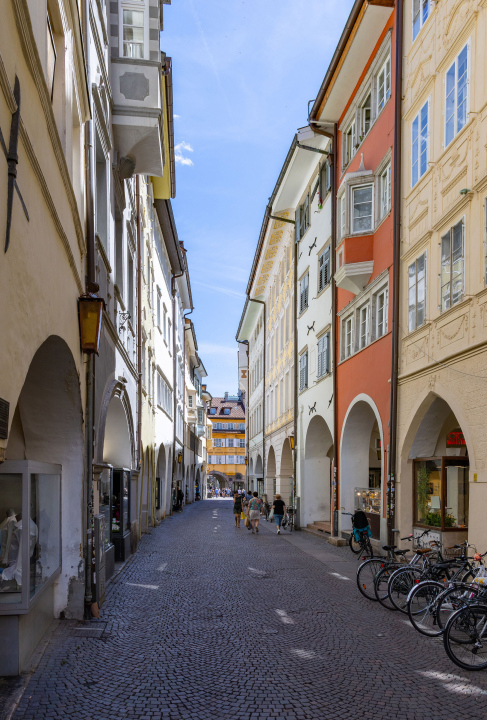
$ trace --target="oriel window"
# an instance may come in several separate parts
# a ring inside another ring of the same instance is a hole
[[[144,59],[144,15],[143,11],[129,10],[123,9],[123,56],[131,58]]]

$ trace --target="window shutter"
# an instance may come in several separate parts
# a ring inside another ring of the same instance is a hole
[[[328,332],[324,337],[324,371],[326,374],[330,372],[331,368],[330,367],[330,335]]]
[[[296,243],[300,241],[300,219],[301,209],[299,206],[296,208],[295,215],[295,241]]]
[[[322,205],[324,192],[323,181],[323,172],[325,168],[325,165],[321,166],[320,165],[319,172],[319,205]]]
[[[318,344],[318,362],[317,375],[319,379],[323,374],[323,351],[324,337],[323,337],[319,339]]]
[[[308,385],[308,353],[306,352],[304,358],[305,356],[305,387],[309,386]]]

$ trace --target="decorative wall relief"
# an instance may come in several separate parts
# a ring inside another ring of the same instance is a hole
[[[445,325],[440,330],[440,347],[443,348],[453,343],[463,339],[465,335],[465,331],[468,327],[466,314],[458,318],[456,318]]]

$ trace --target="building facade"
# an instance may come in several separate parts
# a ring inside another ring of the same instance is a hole
[[[432,536],[450,545],[465,539],[483,549],[487,539],[482,509],[486,500],[487,479],[485,441],[485,379],[487,372],[485,313],[486,292],[487,194],[487,128],[485,71],[486,61],[487,6],[485,2],[457,2],[425,3],[421,14],[412,14],[411,0],[405,1],[403,107],[401,272],[398,441],[398,527],[421,532],[430,526]]]
[[[211,435],[207,443],[207,489],[215,488],[235,490],[244,487],[245,483],[245,420],[246,414],[245,397],[240,390],[237,395],[232,396],[226,393],[224,397],[213,397],[207,411],[207,416],[211,424]]]

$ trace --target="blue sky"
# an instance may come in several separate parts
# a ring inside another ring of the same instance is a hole
[[[245,299],[245,291],[265,208],[296,129],[306,125],[308,103],[317,93],[354,0],[172,0],[172,5],[164,7],[164,31],[161,36],[161,47],[173,60],[176,166],[176,196],[173,206],[179,236],[187,248],[195,310],[193,314],[200,354],[208,374],[208,390],[216,397],[237,390],[237,354],[235,336]]]

